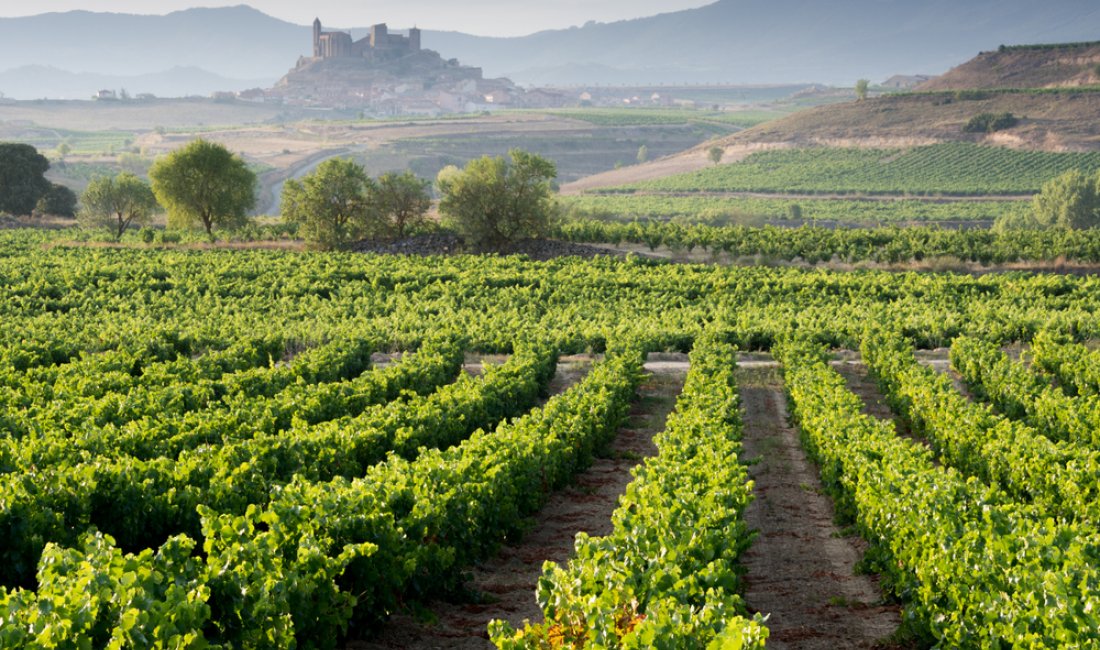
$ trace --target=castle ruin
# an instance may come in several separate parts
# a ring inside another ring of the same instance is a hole
[[[353,40],[348,32],[324,32],[319,18],[313,22],[313,58],[322,60],[329,59],[350,59],[385,60],[421,51],[421,31],[416,28],[409,29],[408,36],[389,32],[387,25],[383,23],[372,26],[369,35],[357,41]]]

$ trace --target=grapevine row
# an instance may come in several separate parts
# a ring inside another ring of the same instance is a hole
[[[436,410],[416,402],[395,402],[368,412],[372,417],[350,422],[348,427],[331,429],[328,437],[316,437],[310,428],[255,438],[223,446],[204,446],[175,459],[161,458],[145,461],[132,458],[98,459],[75,465],[62,464],[10,474],[0,484],[0,527],[9,541],[3,548],[0,578],[4,584],[27,584],[45,542],[70,544],[91,525],[113,534],[125,549],[155,546],[174,533],[198,534],[200,523],[196,508],[200,503],[228,512],[244,512],[249,505],[267,503],[272,487],[283,484],[299,474],[324,476],[361,475],[365,467],[354,461],[378,462],[387,450],[379,448],[398,431],[421,436],[419,427],[437,425]],[[485,408],[477,389],[489,382],[479,382],[477,388],[465,383],[455,389],[459,398],[472,395],[470,415],[450,426],[468,432],[496,421],[486,419],[500,411]],[[437,375],[415,374],[435,386],[453,376],[448,355],[428,349],[403,363],[419,363]],[[522,398],[535,390],[527,387],[514,393],[515,407],[523,408]],[[542,365],[526,369],[535,377],[546,376]],[[490,398],[498,398],[501,388],[490,383]],[[506,387],[517,382],[515,377],[502,373]],[[440,398],[448,404],[458,400],[447,392]],[[365,446],[374,454],[371,458],[361,451]]]
[[[912,349],[903,339],[882,331],[869,330],[861,348],[863,359],[882,387],[891,405],[934,445],[942,460],[965,474],[972,475],[1000,488],[1017,500],[1043,506],[1049,514],[1071,520],[1097,521],[1100,516],[1100,452],[1072,444],[1051,441],[1023,423],[995,415],[987,405],[971,403],[953,387],[949,378],[917,362]]]
[[[530,414],[491,433],[478,433],[453,450],[425,452],[412,462],[394,456],[359,479],[314,483],[298,479],[275,491],[267,507],[250,506],[243,514],[221,514],[201,505],[203,555],[192,556],[196,543],[187,536],[175,536],[159,548],[131,556],[118,550],[108,537],[89,532],[75,550],[48,545],[40,565],[38,591],[0,591],[0,640],[6,646],[32,643],[150,645],[197,648],[213,644],[235,647],[333,647],[350,625],[383,619],[402,598],[454,582],[459,569],[496,546],[541,504],[546,494],[588,463],[594,449],[611,439],[624,417],[641,374],[641,354],[626,351],[613,354],[594,368],[583,381]],[[89,594],[86,588],[89,580],[101,587]]]
[[[739,594],[738,558],[753,539],[741,516],[752,497],[752,484],[740,460],[741,420],[734,374],[736,358],[734,348],[711,337],[699,338],[691,355],[691,368],[682,393],[664,431],[654,439],[659,454],[638,467],[613,517],[613,533],[600,539],[578,534],[574,557],[565,568],[547,561],[536,595],[547,622],[515,630],[501,620],[490,624],[490,634],[498,648],[513,650],[559,646],[575,648],[704,647],[713,642],[720,647],[760,648],[768,635],[760,617],[749,619]]]
[[[842,377],[823,363],[818,352],[794,344],[777,348],[795,418],[800,425],[807,448],[820,463],[825,484],[838,497],[841,509],[852,514],[862,535],[873,544],[867,555],[871,567],[886,577],[891,590],[905,603],[905,626],[931,646],[975,648],[1085,646],[1100,643],[1100,575],[1093,559],[1098,539],[1092,524],[1058,523],[1033,506],[1014,504],[1002,493],[961,476],[954,470],[934,466],[930,450],[897,436],[891,423],[862,414],[862,401],[848,390]]]
[[[973,391],[990,400],[994,406],[1008,417],[1022,419],[1053,440],[1074,442],[1085,447],[1100,448],[1100,398],[1094,396],[1071,398],[1059,388],[1051,385],[1047,379],[1014,362],[995,345],[975,338],[966,336],[956,338],[951,347],[951,362]]]

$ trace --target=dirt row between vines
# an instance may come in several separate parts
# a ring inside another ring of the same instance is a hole
[[[738,370],[744,414],[744,459],[758,461],[749,468],[757,497],[746,513],[748,524],[760,533],[743,559],[746,570],[744,596],[750,611],[766,614],[771,635],[767,645],[777,648],[890,648],[890,638],[900,623],[900,607],[885,602],[876,576],[856,575],[856,566],[867,544],[836,526],[832,500],[823,492],[818,469],[803,452],[797,430],[789,424],[782,379],[777,364],[767,355],[744,355]],[[499,553],[469,570],[466,597],[427,603],[420,608],[393,616],[376,638],[352,642],[346,647],[357,650],[457,648],[461,650],[492,648],[487,637],[487,622],[501,618],[516,626],[542,618],[533,594],[545,560],[565,563],[572,556],[574,536],[581,530],[597,536],[610,533],[610,517],[630,477],[630,469],[656,452],[651,439],[663,426],[683,385],[688,365],[682,355],[661,355],[647,363],[649,373],[627,423],[607,450],[566,489],[553,495],[522,538],[502,546]],[[834,363],[875,417],[894,417],[859,361],[846,360]],[[560,392],[581,379],[591,365],[592,357],[563,358],[552,392]]]
[[[418,610],[394,615],[376,638],[349,643],[347,647],[354,650],[413,649],[492,649],[486,632],[489,621],[502,618],[519,627],[526,620],[541,621],[541,612],[535,600],[535,588],[545,560],[566,563],[573,554],[575,535],[582,531],[594,536],[611,533],[611,515],[631,478],[630,470],[657,451],[651,439],[661,430],[681,391],[688,367],[684,355],[660,355],[646,365],[649,377],[644,381],[624,427],[587,470],[576,476],[568,487],[552,495],[521,538],[503,546],[497,554],[468,570],[467,597],[429,602]],[[550,392],[559,393],[583,378],[592,364],[592,357],[579,356],[562,358]]]
[[[744,597],[750,610],[768,615],[769,647],[821,649],[882,647],[901,624],[899,607],[885,604],[877,577],[856,574],[856,567],[866,547],[863,541],[836,526],[833,502],[824,492],[817,467],[806,457],[797,430],[789,423],[783,383],[777,364],[758,360],[750,366],[743,363],[738,373],[744,412],[744,458],[759,461],[750,467],[756,498],[746,511],[746,522],[760,533],[742,559],[746,568]]]

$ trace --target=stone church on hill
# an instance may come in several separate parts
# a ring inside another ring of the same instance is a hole
[[[371,26],[369,35],[357,41],[353,40],[348,32],[324,32],[319,18],[313,22],[313,57],[317,59],[358,58],[377,61],[398,57],[421,51],[421,31],[416,28],[409,29],[408,35],[390,33],[385,23]]]

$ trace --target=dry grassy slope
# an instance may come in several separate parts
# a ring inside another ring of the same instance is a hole
[[[706,151],[716,145],[725,148],[723,163],[736,162],[753,152],[768,149],[820,146],[890,148],[916,146],[946,142],[967,142],[1032,150],[1057,151],[1100,151],[1100,93],[1093,92],[1029,94],[1025,93],[994,94],[982,99],[957,99],[950,94],[930,95],[896,95],[811,109],[716,140],[708,142],[676,155],[594,176],[563,186],[563,193],[569,194],[649,180],[700,169],[708,165]],[[993,134],[966,134],[962,128],[970,118],[984,112],[1010,112],[1021,118],[1019,126]]]
[[[986,52],[938,77],[921,85],[918,90],[936,91],[965,89],[1077,87],[1100,84],[1100,43],[1091,43],[1060,46],[1010,47],[998,51]]]
[[[586,178],[562,187],[563,193],[576,193],[603,187],[612,187],[696,170],[708,166],[706,151],[715,145],[725,148],[724,162],[735,162],[755,151],[773,148],[828,146],[893,148],[959,141],[1043,151],[1100,151],[1100,92],[1044,93],[990,93],[984,98],[959,98],[948,91],[980,89],[1081,87],[1100,84],[1100,42],[1059,46],[1012,47],[983,54],[917,89],[941,94],[891,95],[864,101],[818,107],[703,144],[680,154]],[[1018,127],[992,134],[964,134],[963,127],[975,114],[986,113],[1008,112],[1022,118]]]

